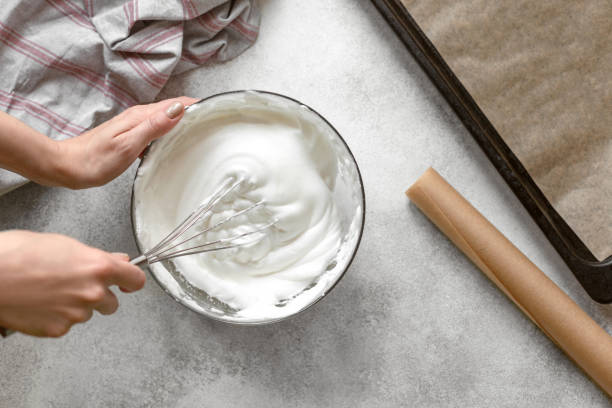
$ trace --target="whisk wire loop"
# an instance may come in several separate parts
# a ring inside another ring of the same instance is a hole
[[[227,178],[214,193],[199,206],[155,246],[129,262],[137,265],[145,262],[150,264],[182,256],[234,248],[245,245],[254,241],[243,242],[243,238],[260,233],[274,225],[278,220],[274,220],[264,225],[230,237],[222,238],[180,250],[181,245],[185,244],[245,214],[265,205],[263,201],[255,203],[196,233],[187,238],[182,237],[186,232],[198,222],[210,216],[213,208],[239,186],[245,180],[241,178]]]
[[[236,187],[241,183],[241,179],[236,180],[233,184],[229,184],[233,181],[231,178],[225,181],[213,194],[208,200],[206,200],[181,223],[155,246],[144,254],[144,255],[148,257],[156,255],[156,253],[161,252],[166,245],[172,242],[190,228],[209,211],[217,203],[229,193],[232,189]]]

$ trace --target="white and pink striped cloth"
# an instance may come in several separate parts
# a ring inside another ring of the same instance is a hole
[[[258,36],[259,16],[254,0],[3,0],[0,11],[0,109],[21,120],[37,130],[55,139],[64,139],[78,135],[90,127],[109,119],[131,105],[152,101],[172,75],[187,71],[209,61],[223,61],[235,57],[251,45]],[[0,195],[26,182],[21,176],[0,169]]]

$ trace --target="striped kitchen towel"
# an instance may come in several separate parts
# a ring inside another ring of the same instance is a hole
[[[21,120],[42,133],[59,140],[78,135],[90,127],[109,119],[131,105],[152,101],[171,76],[191,69],[210,61],[225,61],[238,55],[251,45],[258,35],[259,15],[254,0],[4,0],[0,12],[0,109]],[[0,169],[0,195],[27,181],[16,174]]]

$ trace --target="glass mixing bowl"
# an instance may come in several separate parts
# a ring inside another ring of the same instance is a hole
[[[238,312],[223,302],[189,283],[175,266],[172,260],[154,263],[147,266],[151,274],[162,288],[177,301],[186,307],[202,315],[228,323],[254,325],[280,321],[304,311],[327,295],[344,275],[354,258],[362,236],[365,216],[365,198],[363,184],[359,169],[354,157],[345,141],[329,122],[311,108],[291,98],[271,92],[250,90],[227,92],[208,97],[186,108],[184,118],[165,138],[178,137],[185,126],[190,126],[189,118],[193,110],[210,109],[213,113],[216,106],[221,106],[225,103],[234,103],[254,98],[265,98],[267,104],[295,109],[308,120],[317,124],[328,139],[337,159],[338,173],[333,196],[341,217],[342,242],[334,259],[314,282],[299,294],[288,300],[279,302],[275,307],[286,308],[287,313],[283,313],[283,309],[273,317],[241,317]],[[137,171],[132,191],[132,227],[139,251],[144,252],[142,234],[138,226],[138,202],[142,205],[155,205],[155,203],[144,203],[137,197],[142,165],[147,162],[148,156],[151,149],[147,149]],[[289,303],[293,307],[286,307]]]

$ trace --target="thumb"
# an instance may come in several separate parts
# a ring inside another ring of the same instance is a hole
[[[117,259],[121,261],[129,262],[130,258],[128,254],[119,252],[114,252],[110,255]],[[127,289],[123,287],[120,287],[120,290],[125,293],[131,293],[132,291]]]
[[[134,145],[136,145],[142,150],[152,141],[162,136],[168,132],[179,122],[183,115],[185,106],[182,102],[176,101],[168,103],[159,107],[159,109],[153,112],[144,120],[136,126],[124,134],[125,137],[133,140]]]

